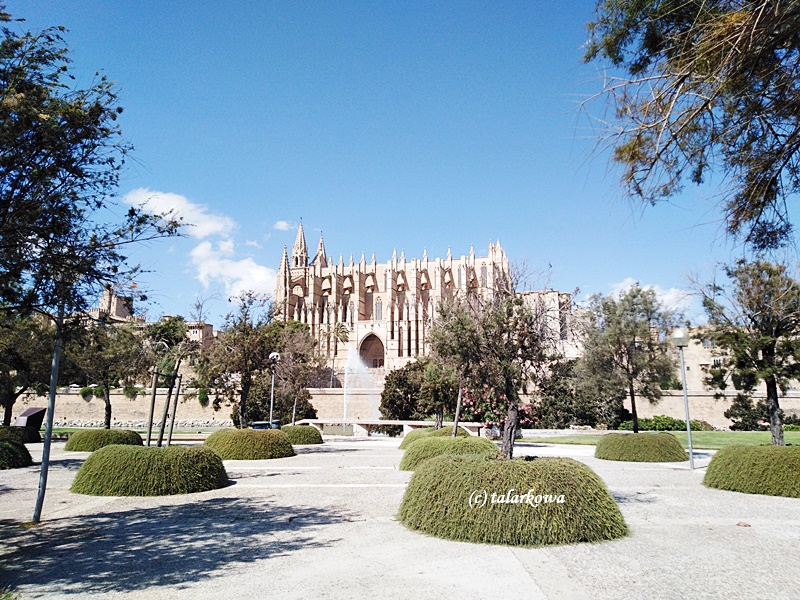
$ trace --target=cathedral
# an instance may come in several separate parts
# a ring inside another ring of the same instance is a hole
[[[368,368],[386,372],[403,366],[413,358],[428,354],[427,334],[433,314],[440,302],[460,290],[485,295],[492,294],[497,283],[509,278],[509,261],[500,244],[489,243],[488,256],[476,257],[473,249],[467,256],[453,257],[449,249],[446,258],[430,259],[425,250],[421,259],[406,259],[404,251],[398,259],[396,251],[387,263],[377,263],[374,253],[368,262],[363,254],[357,263],[352,256],[346,264],[341,255],[337,264],[330,260],[321,234],[315,255],[310,258],[303,228],[300,224],[290,257],[285,246],[278,272],[274,304],[276,318],[306,323],[336,372],[342,373],[348,357],[356,353]],[[569,308],[569,295],[545,291],[557,312],[566,336],[566,312]]]

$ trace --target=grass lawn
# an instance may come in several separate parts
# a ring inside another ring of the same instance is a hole
[[[771,433],[767,431],[697,431],[692,433],[693,448],[702,449],[720,449],[724,447],[737,444],[754,445],[771,445]],[[516,443],[523,445],[528,443],[595,445],[602,435],[570,435],[570,436],[527,438]],[[784,432],[786,444],[800,445],[800,432]],[[669,432],[676,436],[684,448],[688,448],[687,435],[686,431]]]

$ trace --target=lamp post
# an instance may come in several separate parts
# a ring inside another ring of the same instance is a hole
[[[684,352],[684,348],[688,346],[689,342],[689,333],[682,329],[677,329],[673,331],[672,338],[673,343],[678,347],[680,356],[683,394],[684,398],[686,425],[687,430],[690,464],[690,469],[694,471],[694,466],[692,440],[687,387],[685,371]]]
[[[274,399],[274,392],[275,372],[276,366],[280,359],[280,356],[278,352],[273,352],[269,355],[269,359],[271,362],[271,387],[270,404],[269,423],[269,427],[272,428],[273,415]]]

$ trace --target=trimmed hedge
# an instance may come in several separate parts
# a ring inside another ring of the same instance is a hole
[[[76,431],[70,435],[65,446],[65,451],[70,451],[93,452],[103,447],[111,445],[128,445],[143,446],[143,441],[140,435],[134,431],[129,430],[109,429],[88,429],[90,430]]]
[[[629,532],[620,511],[601,479],[586,465],[569,458],[538,458],[532,461],[492,459],[488,457],[443,455],[427,461],[412,475],[396,518],[410,529],[451,540],[484,543],[529,546],[539,546],[603,541],[624,537]]]
[[[223,429],[212,434],[205,440],[205,445],[212,449],[224,460],[255,460],[279,458],[294,456],[292,445],[283,430],[275,430]]]
[[[664,432],[657,433],[617,434],[607,434],[602,436],[596,446],[595,457],[600,459],[609,460],[635,462],[680,462],[689,460],[688,456],[674,435]]]
[[[314,427],[307,425],[298,425],[294,426],[288,425],[281,428],[292,445],[299,445],[322,444],[323,440],[319,431]]]
[[[413,471],[422,463],[432,458],[443,454],[462,455],[473,454],[487,456],[495,456],[498,452],[497,445],[488,440],[478,437],[458,437],[454,438],[434,437],[429,435],[413,443],[405,452],[399,466],[400,470]]]
[[[686,421],[663,415],[657,415],[651,418],[639,418],[639,431],[686,431]],[[691,431],[714,431],[715,429],[711,424],[703,420],[690,420]],[[633,420],[625,420],[616,429],[633,431]]]
[[[182,494],[207,491],[228,486],[228,477],[220,457],[211,449],[200,446],[172,446],[165,448],[124,445],[110,445],[96,450],[81,466],[71,488],[73,493],[101,496],[156,496]]]
[[[0,470],[26,467],[33,465],[32,457],[24,444],[12,439],[0,439]]]
[[[406,450],[414,441],[430,436],[435,437],[452,437],[453,426],[447,426],[436,430],[433,428],[426,428],[416,429],[408,433],[403,439],[398,449]],[[455,437],[470,437],[470,433],[466,429],[459,427]]]
[[[708,487],[753,494],[800,498],[800,446],[753,446],[735,445],[723,448],[714,455],[707,469],[703,482]]]
[[[32,427],[16,426],[0,426],[0,439],[10,439],[23,444],[30,443],[42,443],[40,431]]]
[[[402,441],[398,448],[404,450],[409,446],[415,441],[426,437],[430,435],[434,430],[433,428],[421,428],[417,429],[414,429],[404,436]]]

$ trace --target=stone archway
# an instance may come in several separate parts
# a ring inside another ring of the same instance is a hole
[[[380,368],[384,366],[384,346],[381,340],[374,334],[369,334],[362,342],[360,347],[359,354],[361,359],[368,368]]]

